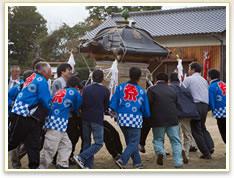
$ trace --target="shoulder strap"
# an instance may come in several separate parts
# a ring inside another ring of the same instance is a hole
[[[20,86],[20,91],[23,89],[24,83],[21,83]]]

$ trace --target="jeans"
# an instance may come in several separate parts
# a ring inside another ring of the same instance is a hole
[[[85,162],[85,166],[91,168],[93,168],[94,156],[102,147],[104,138],[103,139],[104,131],[104,126],[94,122],[88,122],[84,120],[82,122],[83,140],[83,150],[79,155],[83,160]],[[93,134],[94,144],[91,145],[91,134]]]
[[[120,158],[120,162],[124,165],[126,165],[130,157],[131,157],[133,161],[133,165],[136,166],[141,165],[141,158],[139,153],[138,146],[140,140],[141,130],[140,128],[124,127],[120,127],[124,135],[126,144],[127,146],[122,154]]]
[[[152,128],[153,134],[153,144],[155,152],[158,156],[159,153],[162,153],[165,157],[166,155],[166,153],[164,149],[164,138],[166,132],[168,137],[169,137],[170,143],[172,147],[173,153],[173,162],[174,166],[180,166],[183,164],[182,151],[182,144],[179,135],[179,127],[177,124],[176,126],[166,127],[158,127]]]

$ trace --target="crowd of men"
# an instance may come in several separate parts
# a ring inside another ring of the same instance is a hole
[[[175,168],[181,168],[185,164],[189,163],[189,153],[192,147],[197,147],[201,153],[200,158],[210,160],[214,151],[214,142],[206,127],[206,119],[208,111],[212,110],[213,116],[217,119],[217,123],[222,139],[226,144],[226,84],[220,80],[220,72],[215,69],[209,70],[207,82],[201,75],[201,65],[195,61],[189,65],[189,76],[182,82],[178,79],[178,75],[175,71],[169,75],[165,73],[157,74],[154,85],[149,87],[145,90],[137,84],[141,77],[141,70],[133,66],[129,71],[129,82],[119,84],[111,98],[109,91],[102,83],[104,79],[103,70],[94,70],[92,74],[93,82],[85,86],[76,73],[72,73],[72,68],[69,63],[60,64],[57,68],[58,79],[51,82],[51,67],[43,58],[36,58],[33,62],[32,69],[24,72],[22,81],[19,77],[20,68],[16,66],[11,67],[11,76],[8,82],[8,149],[11,153],[11,168],[18,170],[21,166],[20,159],[27,154],[30,169],[48,169],[51,164],[55,164],[56,169],[68,169],[70,164],[76,164],[83,169],[95,169],[94,156],[102,147],[104,143],[108,151],[114,159],[117,166],[121,169],[125,169],[130,157],[133,162],[133,168],[138,169],[144,168],[139,151],[144,152],[145,140],[151,128],[153,135],[153,146],[157,158],[156,163],[162,166],[167,153],[164,147],[164,138],[166,133],[172,146],[173,164]],[[126,146],[123,150],[118,131],[104,118],[106,113],[115,119],[119,126],[125,139]],[[80,137],[82,142],[80,153],[74,156],[75,148]]]

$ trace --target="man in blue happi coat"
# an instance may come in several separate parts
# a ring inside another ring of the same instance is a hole
[[[12,150],[17,147],[20,143],[24,143],[26,151],[28,155],[29,163],[29,168],[34,169],[38,168],[40,159],[40,144],[41,120],[44,116],[40,114],[46,114],[48,110],[51,97],[47,81],[51,75],[51,68],[49,64],[45,62],[41,62],[36,65],[36,72],[31,75],[24,84],[23,88],[17,97],[12,109],[10,117],[12,118],[12,122],[11,130],[9,134],[8,147],[8,151]]]

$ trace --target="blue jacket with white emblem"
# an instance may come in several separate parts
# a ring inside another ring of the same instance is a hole
[[[209,87],[209,109],[211,109],[214,117],[217,119],[218,118],[226,118],[226,85],[223,81],[217,80],[216,80],[212,82],[211,83]]]
[[[30,115],[30,107],[39,103],[47,109],[49,109],[49,106],[51,99],[50,91],[49,90],[47,80],[41,75],[37,73],[33,73],[30,77],[27,78],[27,80],[24,84],[23,88],[20,92],[17,97],[14,105],[11,112],[24,117],[29,117]]]
[[[150,111],[149,106],[148,99],[144,90],[144,89],[139,86],[129,82],[121,84],[116,88],[116,90],[114,94],[111,99],[110,106],[113,110],[117,112],[118,116],[118,125],[121,126],[125,127],[142,128],[142,124],[143,120],[142,117],[150,117]]]
[[[19,93],[21,89],[22,88],[18,85],[14,86],[8,91],[8,117],[10,115],[12,108],[12,103],[14,103],[16,98]]]
[[[44,128],[49,128],[51,129],[60,131],[65,132],[67,128],[68,120],[71,107],[78,115],[79,113],[79,108],[82,102],[82,98],[80,94],[76,89],[72,88],[67,88],[57,91],[53,97],[51,104],[51,109],[50,107],[49,115],[45,122]]]

